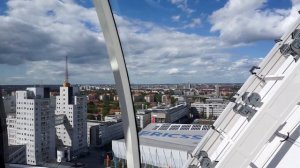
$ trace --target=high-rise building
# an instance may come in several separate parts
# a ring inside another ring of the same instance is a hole
[[[16,132],[16,144],[21,145],[26,145],[26,160],[27,164],[33,165],[37,165],[46,162],[50,161],[55,160],[55,140],[54,117],[54,109],[51,109],[50,104],[50,97],[48,88],[38,87],[28,88],[24,91],[16,91],[16,124],[15,128]]]
[[[67,147],[69,149],[72,156],[76,156],[82,153],[87,151],[87,132],[86,134],[87,126],[87,100],[86,96],[80,96],[79,87],[72,86],[68,81],[68,77],[67,60],[66,61],[66,71],[65,80],[63,85],[60,89],[60,95],[56,97],[56,106],[55,115],[64,115],[64,120],[63,124],[55,126],[56,130],[56,134],[58,139],[57,146],[58,144],[58,149]]]

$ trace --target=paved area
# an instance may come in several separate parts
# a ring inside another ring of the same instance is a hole
[[[106,167],[104,165],[104,160],[105,154],[106,152],[101,148],[97,148],[99,149],[90,149],[90,153],[87,156],[83,157],[77,159],[77,162],[85,164],[85,167],[88,168],[102,168]]]

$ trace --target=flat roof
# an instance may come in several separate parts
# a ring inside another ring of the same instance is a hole
[[[140,145],[147,146],[162,148],[172,149],[185,151],[192,152],[203,137],[209,129],[210,127],[209,125],[191,124],[182,124],[154,123],[149,124],[149,125],[139,132],[139,139]],[[124,142],[124,138],[119,140],[115,140],[115,141]]]

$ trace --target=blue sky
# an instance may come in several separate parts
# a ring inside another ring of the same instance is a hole
[[[254,0],[250,1],[236,0],[134,0],[127,1],[116,0],[111,0],[112,6],[124,49],[130,80],[134,83],[171,83],[232,82],[244,82],[249,75],[248,69],[253,65],[257,65],[266,55],[274,44],[274,39],[280,37],[296,20],[299,16],[297,12],[300,8],[299,0]],[[0,2],[0,57],[0,84],[31,84],[42,83],[57,84],[62,83],[64,71],[64,57],[68,55],[70,62],[70,79],[72,83],[114,83],[102,32],[91,0],[60,0],[46,1],[32,0],[26,1],[17,0]]]

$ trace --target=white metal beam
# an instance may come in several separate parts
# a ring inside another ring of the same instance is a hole
[[[186,168],[190,165],[200,166],[199,154],[206,153],[207,157],[212,161],[212,165],[202,164],[206,167],[216,166],[217,167],[244,167],[250,163],[259,150],[282,122],[283,117],[289,114],[289,104],[295,105],[299,96],[295,84],[300,82],[296,77],[300,65],[294,61],[292,56],[288,57],[283,56],[279,50],[282,44],[288,43],[292,41],[291,34],[296,28],[300,28],[300,19],[298,19],[295,25],[290,27],[290,28],[281,39],[283,40],[276,44],[259,66],[259,69],[256,74],[249,77],[240,90],[239,90],[234,103],[230,103],[214,124],[214,128],[209,131],[191,155],[195,157],[189,161],[185,166]],[[234,104],[245,104],[247,100],[241,97],[246,93],[250,94],[253,93],[259,94],[261,98],[262,106],[250,107],[256,111],[250,118],[241,115],[238,111],[233,109]],[[255,141],[253,144],[250,140]]]
[[[109,1],[110,0],[93,0],[101,26],[102,30],[105,40],[110,60],[111,65],[114,75],[116,87],[119,98],[120,106],[122,114],[123,128],[125,137],[126,151],[127,167],[134,168],[140,167],[139,141],[138,140],[136,122],[134,111],[128,75],[127,70],[125,63],[124,56],[118,32]]]

